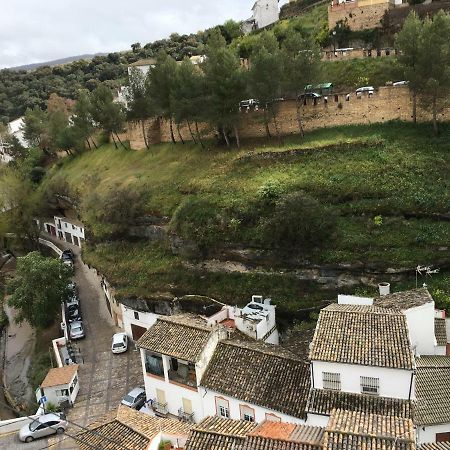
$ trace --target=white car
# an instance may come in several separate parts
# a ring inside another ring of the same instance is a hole
[[[404,86],[409,84],[409,81],[396,81],[398,82],[394,82],[393,85],[394,86]]]
[[[367,93],[371,95],[375,94],[374,93],[374,87],[372,86],[364,86],[357,89],[356,90],[356,94],[360,94]]]
[[[63,434],[69,423],[65,420],[65,416],[62,414],[49,413],[51,414],[45,414],[37,417],[30,423],[22,427],[19,431],[19,437],[20,441],[29,443],[38,438],[45,437],[54,434]]]
[[[138,388],[135,388],[126,395],[123,399],[121,403],[131,408],[138,410],[143,406],[146,401],[146,394],[145,390],[141,387],[136,387]]]
[[[126,333],[117,333],[113,335],[111,349],[113,354],[118,354],[126,352],[128,347],[128,337]]]
[[[82,322],[80,321],[75,321],[69,324],[69,335],[71,340],[81,339],[85,337],[85,334]]]

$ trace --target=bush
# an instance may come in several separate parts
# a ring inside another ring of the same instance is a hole
[[[44,168],[39,166],[35,166],[37,167],[33,167],[30,172],[30,179],[33,183],[38,184],[40,183],[45,175],[46,172]]]
[[[336,220],[336,214],[332,209],[325,207],[316,200],[302,192],[296,192],[287,195],[278,201],[275,206],[272,216],[264,219],[260,224],[264,241],[276,247],[292,248],[294,247],[307,251],[320,246],[325,242],[329,243],[334,236]]]
[[[270,201],[275,200],[279,198],[283,191],[283,187],[279,181],[275,179],[268,179],[258,190],[258,195],[261,199]]]

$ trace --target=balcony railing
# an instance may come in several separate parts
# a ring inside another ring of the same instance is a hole
[[[180,420],[184,422],[190,423],[194,423],[194,413],[188,413],[183,410],[183,408],[180,408],[178,411],[178,415]]]
[[[168,412],[167,403],[161,403],[154,399],[151,404],[152,407],[156,415],[165,416],[169,413]]]

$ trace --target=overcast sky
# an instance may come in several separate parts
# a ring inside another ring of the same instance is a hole
[[[117,51],[128,49],[132,43],[137,42],[144,44],[168,36],[173,32],[183,34],[198,31],[223,22],[229,18],[240,20],[250,17],[254,0],[199,0],[195,1],[179,0],[14,0],[2,2],[0,16],[0,68],[47,61],[75,55]]]

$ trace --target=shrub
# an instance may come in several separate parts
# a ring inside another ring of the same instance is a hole
[[[280,199],[276,204],[271,217],[263,219],[260,225],[262,228],[262,235],[265,241],[276,247],[290,248],[295,247],[307,251],[316,247],[320,247],[325,241],[329,242],[334,235],[335,230],[336,216],[334,210],[326,207],[321,204],[315,199],[302,192],[295,192]]]
[[[264,200],[270,201],[278,199],[283,192],[283,188],[281,184],[278,180],[274,179],[268,179],[264,184],[260,186],[257,192],[259,197]]]
[[[30,179],[33,183],[38,184],[39,184],[45,175],[45,171],[46,172],[44,168],[39,166],[35,166],[37,167],[33,167],[30,172]]]

